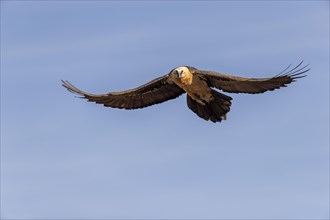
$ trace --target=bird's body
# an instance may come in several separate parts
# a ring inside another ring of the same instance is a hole
[[[284,73],[290,66],[276,76],[269,78],[245,78],[209,71],[199,70],[193,67],[185,66],[181,66],[174,69],[164,76],[157,78],[137,88],[120,92],[114,92],[98,95],[87,93],[75,87],[67,81],[63,81],[63,86],[70,91],[80,95],[89,100],[103,105],[107,107],[130,109],[142,108],[176,98],[184,93],[187,93],[187,106],[200,117],[206,120],[210,120],[213,122],[220,122],[226,118],[226,114],[230,111],[231,102],[232,98],[211,88],[216,88],[226,92],[237,93],[248,93],[252,94],[261,93],[284,87],[298,78],[303,77],[303,73],[307,72],[306,66],[300,68],[302,61],[298,66]]]
[[[173,74],[169,76],[169,80],[170,80],[185,91],[189,96],[199,103],[203,105],[206,103],[210,102],[212,98],[211,89],[204,79],[203,80],[194,73],[197,69],[190,67],[179,67],[178,66],[177,71],[182,71],[183,76],[181,77],[177,77]]]

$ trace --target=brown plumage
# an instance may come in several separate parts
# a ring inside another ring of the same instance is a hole
[[[223,91],[231,93],[244,93],[255,94],[270,91],[284,87],[297,79],[306,76],[302,75],[311,69],[307,69],[308,65],[301,67],[302,62],[294,68],[290,69],[291,65],[289,66],[279,74],[270,78],[247,78],[234,76],[211,71],[203,71],[192,67],[186,66],[177,67],[164,76],[157,78],[137,88],[120,92],[111,92],[106,94],[96,95],[85,92],[77,88],[67,81],[62,80],[63,86],[71,92],[78,94],[90,101],[109,107],[124,109],[135,109],[142,108],[167,101],[168,100],[176,98],[184,93],[187,93],[187,101],[188,107],[200,117],[206,120],[210,120],[213,122],[220,122],[226,118],[226,114],[230,111],[231,102],[232,98],[211,88],[216,88]]]

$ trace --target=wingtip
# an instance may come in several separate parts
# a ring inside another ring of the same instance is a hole
[[[84,98],[85,92],[84,92],[76,87],[67,80],[61,80],[62,84],[62,86],[68,90],[70,92],[75,94],[80,95],[79,98]]]
[[[301,75],[309,71],[310,71],[311,68],[308,68],[310,64],[307,64],[302,67],[299,67],[303,64],[304,60],[302,60],[299,64],[291,69],[287,68],[279,74],[275,76],[278,77],[289,77],[293,79],[301,78],[307,76],[307,74],[303,75]],[[291,66],[290,64],[289,67]],[[307,68],[309,69],[306,69]]]

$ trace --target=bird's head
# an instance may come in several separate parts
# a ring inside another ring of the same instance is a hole
[[[190,73],[189,69],[185,66],[182,66],[178,67],[172,70],[172,72],[176,77],[181,79],[182,78],[183,78],[188,74]]]

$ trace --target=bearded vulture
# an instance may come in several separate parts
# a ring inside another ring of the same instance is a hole
[[[291,64],[279,74],[269,78],[246,78],[210,71],[201,70],[188,66],[181,66],[173,69],[167,74],[157,78],[145,84],[134,89],[97,95],[85,92],[77,88],[67,81],[62,81],[64,87],[69,91],[75,93],[88,100],[109,107],[129,110],[142,108],[174,99],[187,92],[187,104],[190,109],[200,117],[208,121],[219,122],[226,119],[226,115],[230,110],[232,98],[211,88],[215,88],[230,93],[242,93],[255,94],[262,93],[283,87],[299,78],[306,77],[303,74],[310,70],[306,65],[302,67],[302,62],[295,67],[290,69]]]

